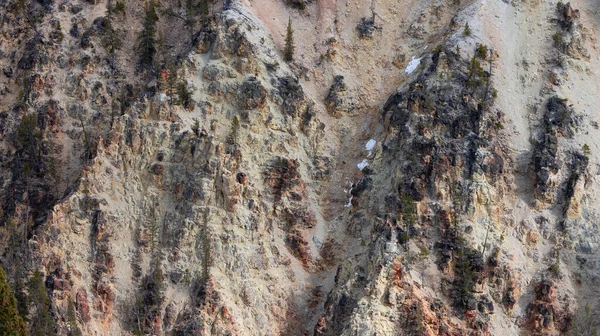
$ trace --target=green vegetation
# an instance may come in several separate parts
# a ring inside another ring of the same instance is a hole
[[[191,298],[194,305],[199,306],[204,300],[206,296],[207,287],[210,277],[210,267],[212,263],[210,240],[208,228],[208,211],[203,212],[203,228],[200,239],[201,241],[201,255],[202,273],[195,280],[192,286]]]
[[[208,17],[209,15],[209,0],[200,0],[199,7],[199,11],[201,16],[204,17]]]
[[[287,29],[287,32],[285,41],[284,56],[284,61],[289,62],[293,61],[295,48],[293,35],[292,24],[291,18],[289,18]]]
[[[483,258],[481,252],[467,247],[462,237],[457,237],[456,241],[459,247],[455,252],[454,256],[456,261],[454,266],[455,278],[453,282],[452,296],[454,307],[461,309],[471,310],[475,309],[476,303],[475,296],[473,293],[474,287],[477,282],[480,272],[483,271]]]
[[[403,195],[400,200],[401,212],[401,218],[404,225],[403,232],[401,232],[401,236],[399,237],[399,241],[401,244],[405,244],[409,241],[410,237],[410,231],[412,227],[416,222],[417,218],[416,214],[417,210],[415,203],[412,197],[408,195]]]
[[[17,145],[25,150],[35,152],[35,147],[36,149],[38,143],[41,139],[41,133],[38,127],[38,120],[37,115],[33,114],[28,114],[23,116],[19,125],[17,128]]]
[[[483,60],[484,60],[487,58],[488,50],[487,46],[486,46],[482,44],[478,44],[476,48],[476,52],[475,55],[479,58]]]
[[[116,50],[120,49],[123,43],[121,34],[119,32],[114,26],[113,22],[114,20],[113,12],[118,11],[116,6],[120,4],[118,1],[117,4],[113,9],[109,4],[105,17],[105,33],[102,37],[101,41],[103,46],[110,56],[110,64],[113,71],[115,70],[116,62]],[[125,4],[121,3],[123,6]]]
[[[28,299],[33,309],[33,315],[31,319],[30,326],[31,329],[30,334],[33,336],[53,336],[57,335],[57,327],[51,315],[51,302],[48,296],[46,287],[45,287],[42,275],[37,269],[28,283]]]
[[[197,118],[193,118],[194,122],[192,126],[192,130],[195,135],[198,136],[200,135],[200,122]]]
[[[7,282],[6,275],[2,267],[0,267],[0,335],[15,336],[27,335],[25,323],[21,317],[17,308],[17,302]]]
[[[166,81],[167,87],[167,93],[169,96],[169,104],[172,105],[174,104],[173,98],[175,94],[175,89],[177,85],[178,78],[177,69],[174,63],[170,62],[169,62],[167,66],[167,77]]]
[[[162,236],[161,235],[162,230],[157,217],[156,210],[152,211],[145,224],[150,232],[150,247],[151,253],[150,270],[142,280],[134,297],[133,301],[128,303],[124,308],[127,320],[127,327],[132,331],[134,335],[147,335],[153,333],[155,324],[157,319],[161,315],[162,305],[164,301],[165,277],[162,267],[163,253],[161,247]]]
[[[468,71],[468,77],[465,85],[469,88],[476,88],[482,86],[489,81],[488,80],[487,76],[481,64],[476,55],[474,55],[469,63],[467,67]]]
[[[123,14],[125,14],[125,2],[123,1],[116,1],[114,8],[115,11],[120,12]]]
[[[582,150],[583,154],[587,156],[591,155],[591,150],[589,146],[587,145],[589,144],[584,144],[582,148]]]
[[[156,40],[155,36],[156,32],[156,23],[158,20],[158,16],[156,10],[156,6],[153,0],[151,0],[146,3],[145,16],[143,23],[143,28],[138,39],[139,61],[141,66],[147,69],[152,69],[154,62],[156,51]]]
[[[464,28],[463,35],[466,36],[471,36],[472,32],[470,27],[468,23],[466,23]]]
[[[178,104],[182,105],[184,108],[189,109],[193,106],[192,92],[191,91],[188,87],[187,81],[183,79],[177,83],[176,90],[178,97]]]
[[[68,302],[67,319],[67,323],[69,332],[69,336],[81,336],[83,335],[77,324],[77,319],[76,315],[75,306],[72,299],[69,299]]]

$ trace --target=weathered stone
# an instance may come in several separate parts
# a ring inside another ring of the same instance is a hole
[[[237,92],[238,106],[243,109],[250,110],[258,109],[263,108],[266,104],[267,92],[264,86],[254,77],[250,77],[239,86]]]

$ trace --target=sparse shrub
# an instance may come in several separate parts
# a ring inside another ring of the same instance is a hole
[[[552,38],[554,42],[558,43],[562,40],[561,36],[559,32],[555,32],[552,36]]]
[[[556,278],[560,273],[560,267],[558,262],[556,262],[550,266],[549,270]]]
[[[363,17],[359,23],[356,28],[358,33],[359,37],[363,39],[369,39],[373,37],[373,33],[377,30],[381,30],[381,27],[379,27],[375,26],[375,23],[373,18],[371,18]]]
[[[491,91],[491,95],[493,99],[496,99],[498,95],[498,92],[494,87]]]
[[[125,14],[125,2],[123,1],[116,1],[116,3],[114,9],[115,11],[120,12],[124,14]]]
[[[589,146],[587,145],[589,144],[584,144],[582,148],[582,150],[583,154],[587,156],[591,155],[591,150]]]

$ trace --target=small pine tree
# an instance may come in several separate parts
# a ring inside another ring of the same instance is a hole
[[[464,34],[466,36],[471,36],[472,32],[470,27],[468,23],[465,24],[463,35]]]
[[[284,61],[289,62],[293,61],[294,54],[295,48],[293,35],[292,24],[291,18],[289,18],[287,29],[287,32],[285,41],[284,56]]]
[[[584,144],[582,148],[583,154],[587,156],[591,155],[591,150],[588,144]]]
[[[17,300],[18,305],[17,308],[19,312],[20,316],[22,316],[24,321],[27,323],[29,322],[27,317],[28,313],[29,301],[27,296],[25,292],[26,286],[19,274],[21,272],[17,272],[17,277],[15,281],[15,297]]]
[[[209,15],[209,0],[200,0],[199,7],[199,11],[201,16],[204,17],[208,17]]]
[[[176,66],[172,63],[170,62],[167,67],[167,89],[169,97],[169,101],[170,105],[174,104],[173,98],[175,94],[175,90],[177,85],[178,77],[177,70]]]
[[[17,307],[17,302],[7,282],[6,275],[2,267],[0,267],[0,335],[15,336],[27,335],[25,323],[19,314]]]
[[[33,151],[38,143],[41,137],[41,133],[38,128],[38,120],[37,115],[33,114],[28,114],[23,116],[20,123],[17,128],[17,144],[24,149]]]
[[[72,336],[81,336],[83,335],[77,324],[77,319],[76,315],[75,306],[72,299],[69,299],[68,304],[67,318],[67,322],[69,329],[69,335]]]
[[[476,50],[476,56],[481,59],[484,60],[486,60],[488,53],[488,47],[482,44],[478,44]]]
[[[155,36],[156,32],[156,23],[158,20],[158,16],[156,10],[156,6],[153,0],[146,2],[145,15],[143,25],[143,29],[140,35],[138,45],[140,52],[140,64],[145,67],[149,68],[153,66],[156,49],[156,40]]]
[[[114,70],[116,66],[116,51],[122,47],[122,39],[121,35],[114,25],[114,17],[113,13],[117,11],[116,7],[112,7],[112,2],[108,3],[105,18],[105,30],[106,32],[102,38],[102,42],[103,46],[110,55],[110,61],[111,69]],[[116,3],[119,5],[119,2]]]
[[[178,103],[182,105],[184,108],[189,109],[193,104],[192,93],[189,89],[187,83],[184,79],[181,79],[177,84],[176,90],[177,90],[178,99]]]

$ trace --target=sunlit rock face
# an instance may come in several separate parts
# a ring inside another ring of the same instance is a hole
[[[211,1],[24,1],[0,3],[0,261],[32,334],[44,327],[48,334],[75,335],[581,335],[598,327],[600,267],[598,213],[599,122],[594,109],[598,102],[597,14],[600,4],[585,2],[437,2],[428,0],[363,2],[257,0]],[[293,61],[284,60],[284,50],[293,50]]]

